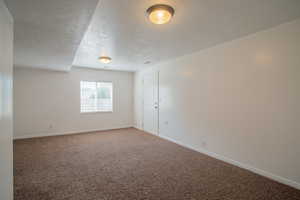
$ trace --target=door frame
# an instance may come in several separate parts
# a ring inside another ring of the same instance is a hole
[[[144,104],[144,82],[145,76],[149,75],[149,73],[151,73],[155,76],[156,74],[157,80],[157,98],[157,133],[153,135],[160,135],[159,117],[160,117],[160,98],[159,94],[160,82],[160,76],[159,71],[153,71],[148,73],[147,73],[143,75],[142,80],[142,92],[143,90],[142,97],[142,130],[145,131],[144,126],[144,109],[145,111]],[[153,134],[152,132],[151,134]]]

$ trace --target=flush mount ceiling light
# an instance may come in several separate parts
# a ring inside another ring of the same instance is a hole
[[[103,64],[107,64],[110,63],[112,59],[110,57],[104,56],[100,56],[102,57],[99,57],[100,62],[105,63]]]
[[[147,11],[148,17],[151,22],[155,24],[164,24],[169,22],[173,16],[175,11],[174,10],[171,6],[166,5],[162,4],[156,4],[147,9]]]

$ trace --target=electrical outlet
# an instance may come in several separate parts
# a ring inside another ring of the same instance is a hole
[[[207,145],[208,144],[204,141],[200,144],[202,144],[202,147],[206,147]]]

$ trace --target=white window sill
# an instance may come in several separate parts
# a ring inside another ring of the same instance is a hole
[[[80,114],[93,114],[106,113],[113,113],[113,111],[92,111],[90,112],[80,112]]]

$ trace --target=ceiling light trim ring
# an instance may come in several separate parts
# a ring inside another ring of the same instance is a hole
[[[103,56],[99,57],[99,59],[101,62],[106,64],[111,62],[112,58],[111,60],[111,57],[106,56]]]
[[[168,5],[164,4],[156,4],[148,8],[146,12],[147,12],[149,20],[153,23],[156,24],[164,24],[169,22],[174,15],[175,11],[174,8]],[[170,14],[170,18],[166,21],[162,23],[158,23],[152,20],[151,18],[151,14],[157,11],[166,11]]]

